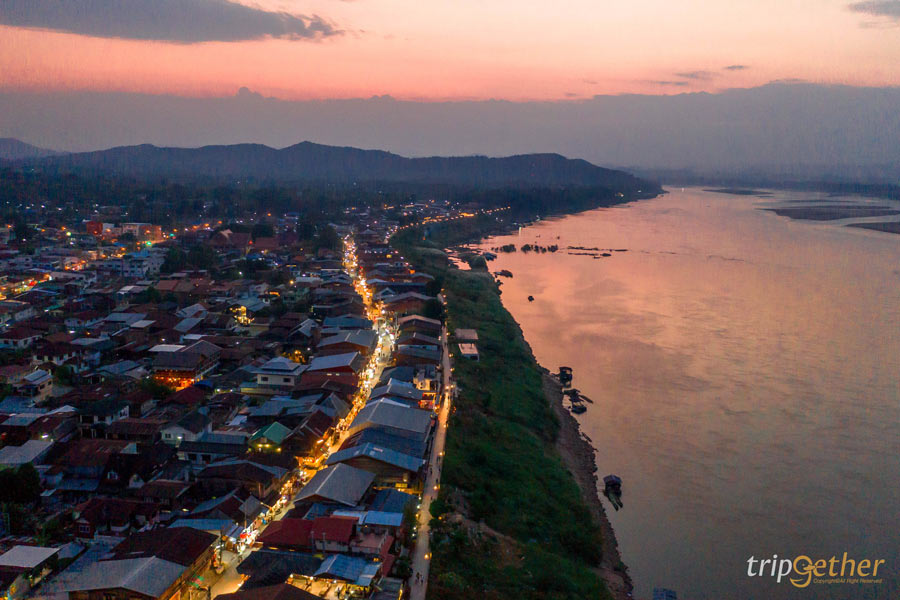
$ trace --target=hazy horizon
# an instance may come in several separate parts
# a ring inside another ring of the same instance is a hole
[[[666,96],[642,95],[612,95],[577,101],[517,102],[501,100],[442,102],[401,101],[387,96],[364,99],[291,101],[268,98],[245,88],[226,98],[196,98],[116,92],[0,92],[0,134],[53,150],[86,151],[146,143],[162,146],[194,147],[215,144],[260,143],[281,149],[302,141],[385,150],[411,157],[437,155],[505,155],[551,151],[602,165],[660,169],[784,170],[849,169],[861,167],[890,179],[900,161],[900,87],[866,88],[777,81],[757,88],[733,89],[713,94],[703,92]]]

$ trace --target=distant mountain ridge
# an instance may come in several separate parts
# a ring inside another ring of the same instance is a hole
[[[0,138],[0,160],[17,160],[37,158],[53,156],[60,154],[59,152],[38,147],[14,138]]]
[[[449,184],[494,187],[513,185],[544,186],[598,186],[631,191],[647,187],[645,182],[625,172],[602,168],[580,159],[569,159],[557,154],[527,154],[496,158],[481,156],[409,158],[384,151],[322,145],[310,142],[303,142],[280,150],[259,144],[220,145],[195,148],[166,148],[147,144],[112,148],[107,150],[19,160],[18,164],[53,172],[76,172],[145,178],[248,180],[266,182],[330,181],[337,182],[372,181]]]

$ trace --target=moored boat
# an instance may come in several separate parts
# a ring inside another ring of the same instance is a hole
[[[605,486],[603,493],[617,511],[624,506],[621,500],[622,493],[621,488],[622,480],[617,475],[611,474],[604,477],[603,481]]]

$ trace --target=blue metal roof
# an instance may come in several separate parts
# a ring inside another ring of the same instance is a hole
[[[388,526],[395,527],[399,527],[402,525],[403,517],[403,513],[393,512],[370,511],[366,512],[362,522],[363,525]]]
[[[365,559],[353,557],[341,554],[334,554],[327,557],[315,572],[314,577],[325,577],[344,580],[350,582],[355,582],[363,573],[369,562]]]
[[[354,445],[362,445],[368,443],[391,449],[405,455],[417,457],[423,457],[426,449],[426,445],[424,441],[391,434],[383,429],[376,427],[370,427],[350,437],[350,442]]]
[[[394,466],[413,472],[417,472],[426,462],[422,459],[407,455],[385,447],[370,443],[366,443],[341,450],[331,455],[325,463],[329,465],[344,462],[354,458],[363,456]]]
[[[176,521],[169,526],[172,527],[188,527],[203,531],[218,532],[222,533],[227,532],[235,525],[233,521],[229,519],[193,518],[183,518]]]
[[[377,492],[369,507],[369,511],[402,513],[407,504],[415,500],[415,496],[395,489],[385,488]]]

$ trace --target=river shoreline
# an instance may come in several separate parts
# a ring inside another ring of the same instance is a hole
[[[542,376],[543,394],[557,417],[560,425],[555,447],[565,465],[575,479],[581,491],[582,496],[602,531],[602,559],[597,571],[615,600],[628,600],[632,599],[633,582],[621,557],[615,532],[603,506],[598,485],[597,451],[592,442],[582,431],[578,421],[565,406],[563,389],[558,379],[544,366],[538,362],[532,350],[532,357]],[[481,236],[479,240],[469,243],[477,244],[495,236],[511,233],[520,226],[497,226]],[[519,334],[530,351],[531,347],[525,337],[520,324],[516,321]],[[492,273],[493,277],[499,288],[502,284],[499,277]],[[515,320],[510,311],[504,305],[504,309]]]
[[[602,531],[602,560],[596,570],[615,600],[631,600],[634,586],[626,565],[622,560],[615,532],[603,506],[598,485],[597,451],[592,442],[582,431],[578,421],[565,406],[563,389],[558,379],[544,366],[539,363],[524,335],[521,326],[509,310],[504,306],[505,310],[515,322],[519,335],[530,352],[542,378],[542,391],[559,422],[559,430],[555,445],[560,458],[575,480],[587,505]],[[481,234],[478,239],[467,242],[472,245],[479,244],[492,237],[509,234],[532,223],[522,224],[499,224]],[[491,273],[500,293],[502,282],[496,274]],[[544,218],[562,217],[577,213],[548,215]]]
[[[598,485],[596,451],[589,438],[581,432],[580,425],[573,415],[565,408],[563,389],[557,378],[541,365],[543,388],[547,400],[553,408],[560,424],[556,447],[563,461],[575,479],[587,504],[602,530],[602,558],[598,573],[606,583],[615,600],[627,600],[631,598],[633,584],[620,555],[614,530],[607,516],[601,500]]]
[[[627,565],[622,561],[615,532],[606,514],[598,486],[597,451],[592,442],[581,430],[579,422],[565,406],[563,388],[557,377],[538,361],[520,325],[505,306],[503,307],[515,324],[519,337],[531,355],[531,359],[540,373],[542,392],[558,421],[559,427],[554,445],[557,453],[579,487],[581,495],[602,533],[600,565],[593,570],[604,582],[614,600],[632,600],[633,583],[627,569]],[[497,285],[497,293],[502,297],[499,287],[502,282],[492,273],[490,275]]]
[[[796,197],[778,192],[764,202],[687,188],[655,201],[548,222],[509,236],[489,238],[476,247],[484,252],[514,244],[519,252],[498,252],[491,271],[510,270],[515,278],[502,278],[502,302],[523,329],[537,362],[555,372],[561,364],[574,368],[576,385],[594,400],[583,414],[564,415],[558,408],[558,386],[550,384],[547,407],[560,415],[558,429],[575,429],[572,416],[596,449],[597,479],[613,472],[625,478],[625,509],[608,515],[638,598],[649,598],[656,587],[676,590],[679,597],[789,599],[793,588],[741,575],[740,566],[753,552],[797,556],[814,550],[824,555],[834,546],[891,560],[898,552],[889,531],[895,529],[897,496],[886,478],[897,466],[882,462],[892,451],[891,417],[895,415],[897,338],[884,334],[900,316],[896,266],[900,251],[889,236],[848,231],[842,221],[810,224],[771,214],[761,207],[789,204]],[[523,246],[552,242],[561,246],[628,247],[629,252],[599,262],[583,256],[522,253]],[[818,591],[833,598],[879,598],[896,588],[897,580],[886,577],[883,586],[835,586]],[[860,480],[849,489],[835,472]],[[567,478],[585,479],[576,462]]]
[[[448,327],[472,328],[479,332],[479,346],[485,353],[479,363],[457,362],[454,371],[461,390],[471,390],[459,397],[448,438],[446,470],[446,503],[441,541],[453,540],[455,545],[437,543],[433,560],[439,565],[443,578],[431,580],[429,589],[446,598],[478,597],[491,591],[498,597],[512,599],[553,597],[630,600],[633,587],[597,488],[596,451],[564,404],[561,386],[538,361],[515,318],[502,301],[499,281],[483,260],[473,269],[458,269],[448,257],[453,248],[461,244],[482,244],[491,237],[515,232],[523,224],[484,219],[429,228],[421,235],[403,232],[394,239],[397,248],[420,270],[442,280]],[[481,535],[458,524],[477,520]],[[498,503],[485,497],[484,489],[499,497]],[[488,531],[503,535],[491,536],[492,544],[482,535]],[[545,217],[560,217],[584,211],[577,210]],[[541,531],[541,544],[536,544],[535,531]],[[630,203],[631,199],[605,205]]]
[[[564,464],[575,480],[585,501],[602,532],[601,561],[595,571],[605,583],[614,600],[632,600],[633,582],[621,557],[615,532],[603,506],[598,485],[597,451],[589,437],[582,432],[578,421],[565,406],[563,388],[556,376],[538,361],[520,325],[505,306],[503,308],[515,322],[519,337],[527,348],[541,376],[543,394],[558,420],[559,428],[555,443],[556,450]],[[496,274],[490,274],[498,286],[498,294],[501,282]]]

